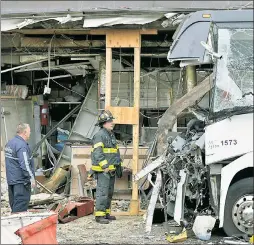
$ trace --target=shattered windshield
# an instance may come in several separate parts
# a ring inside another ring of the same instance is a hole
[[[230,110],[236,108],[253,106],[253,29],[218,29],[218,52],[223,58],[217,61],[216,70],[216,79],[215,86],[213,111],[217,112],[225,110]]]

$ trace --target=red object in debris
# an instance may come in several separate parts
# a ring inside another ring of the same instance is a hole
[[[61,223],[66,223],[72,221],[81,217],[86,216],[93,213],[94,211],[94,202],[93,200],[89,198],[83,197],[84,198],[80,198],[80,200],[76,202],[73,202],[69,201],[64,207],[63,205],[59,203],[58,205],[53,207],[51,210],[57,212],[58,214],[58,218]]]
[[[45,126],[48,125],[48,113],[49,115],[48,109],[49,111],[48,106],[48,105],[49,104],[45,103],[41,106],[41,125]]]
[[[16,231],[15,234],[22,238],[22,244],[58,244],[56,237],[56,231],[58,219],[57,214],[53,214],[53,215],[29,225],[21,228]]]

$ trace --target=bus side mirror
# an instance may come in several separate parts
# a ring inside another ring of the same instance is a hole
[[[212,57],[213,59],[213,57],[217,59],[221,59],[222,57],[223,56],[219,54],[215,52],[214,52],[212,47],[203,41],[201,41],[201,45],[208,51],[208,55],[209,53]]]

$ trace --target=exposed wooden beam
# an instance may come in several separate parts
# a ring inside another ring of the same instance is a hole
[[[45,48],[49,47],[50,44],[52,48],[63,48],[74,47],[78,48],[79,47],[92,48],[96,48],[105,46],[105,41],[100,41],[96,40],[92,41],[86,40],[79,40],[67,39],[53,38],[29,37],[24,37],[22,38],[21,39],[21,48],[25,47],[38,48]]]
[[[163,153],[167,145],[167,140],[168,134],[172,129],[177,117],[181,113],[187,108],[194,105],[196,101],[203,97],[213,86],[213,74],[212,74],[207,77],[190,91],[171,105],[166,111],[163,115],[159,122],[158,127],[157,135],[158,135],[157,147],[157,151],[158,155],[164,154]]]
[[[51,42],[51,45],[51,46],[55,48],[106,48],[106,40],[76,40],[59,38],[55,38],[51,40],[51,38],[35,37],[22,37],[19,43],[13,44],[11,38],[7,39],[6,37],[5,46],[2,45],[2,48],[18,47],[25,48],[43,48],[47,49]],[[108,39],[109,44],[107,47],[111,46],[112,47],[116,46],[126,47],[130,47],[125,43],[131,43],[127,39],[131,38],[133,33],[129,31],[129,32],[126,38],[126,31],[121,33],[123,33],[122,40],[114,40],[114,35],[110,35]],[[141,41],[141,47],[146,48],[152,47],[167,48],[171,46],[172,42],[166,41],[150,41],[144,40],[146,41]],[[140,40],[136,40],[138,45],[139,45]],[[122,45],[117,45],[118,42]]]
[[[155,35],[157,34],[157,30],[155,29],[149,29],[145,30],[137,29],[94,29],[90,31],[90,34],[93,35],[106,35],[117,30],[118,31],[139,31],[139,34],[142,35]]]

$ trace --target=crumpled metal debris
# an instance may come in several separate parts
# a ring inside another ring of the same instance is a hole
[[[191,224],[197,214],[211,214],[210,207],[206,205],[205,201],[208,197],[208,185],[206,177],[207,169],[203,161],[204,157],[204,141],[205,137],[204,128],[204,122],[197,119],[192,119],[187,126],[187,132],[179,135],[175,138],[169,138],[167,147],[164,153],[157,159],[145,168],[140,171],[134,178],[136,181],[153,171],[154,172],[160,170],[162,173],[163,184],[160,191],[160,195],[164,197],[164,207],[167,214],[174,217],[175,221],[179,224],[180,220],[186,216],[187,221]],[[186,209],[186,201],[192,204],[190,209]],[[179,201],[179,195],[181,195],[181,200]],[[178,207],[175,213],[175,206]]]
[[[61,223],[66,223],[77,219],[81,217],[86,216],[93,213],[94,211],[94,202],[92,199],[84,197],[83,197],[76,201],[69,201],[69,202],[65,204],[59,203],[55,204],[51,209],[53,211],[58,213],[58,218]]]
[[[202,127],[202,122],[196,119],[192,121],[187,125],[187,130],[186,134],[181,135],[177,136],[174,140],[170,140],[165,154],[166,158],[165,162],[161,167],[165,179],[163,189],[166,193],[167,212],[170,214],[174,213],[174,210],[169,210],[175,207],[173,205],[176,201],[177,194],[182,171],[186,174],[185,185],[183,186],[184,190],[184,198],[188,198],[190,202],[194,203],[195,208],[192,212],[197,213],[199,207],[203,207],[203,201],[206,196],[207,192],[206,174],[207,170],[205,165],[203,162],[202,150],[203,146],[202,141],[204,135],[204,127]]]

